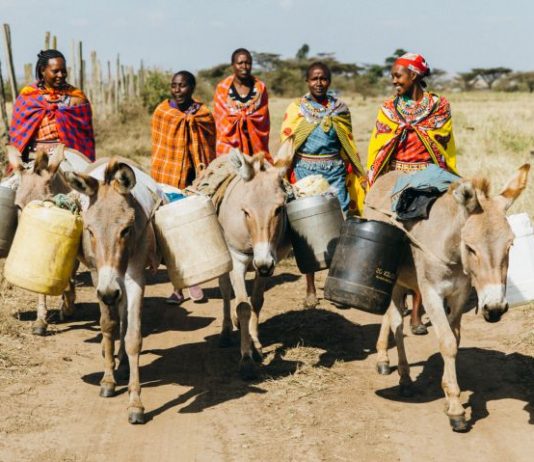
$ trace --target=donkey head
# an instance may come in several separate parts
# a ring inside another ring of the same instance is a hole
[[[26,168],[22,162],[20,154],[16,148],[12,146],[7,146],[9,163],[15,173],[19,178],[19,185],[16,192],[15,200],[15,204],[19,210],[22,210],[27,204],[33,200],[44,200],[58,193],[67,192],[67,187],[58,173],[60,164],[64,159],[64,150],[65,146],[61,144],[56,150],[53,159],[49,159],[49,155],[41,151],[37,152],[36,158],[32,167]]]
[[[243,181],[243,188],[236,205],[244,225],[247,229],[250,236],[253,253],[253,265],[256,271],[262,276],[271,276],[277,261],[277,249],[284,232],[286,223],[285,210],[285,201],[286,197],[282,182],[283,177],[286,171],[286,167],[282,165],[273,166],[264,160],[261,154],[249,157],[234,149],[229,156],[230,161]]]
[[[97,296],[105,304],[109,306],[117,304],[122,298],[125,291],[124,278],[128,265],[128,260],[135,252],[137,222],[141,220],[141,214],[136,213],[137,204],[130,192],[136,183],[135,172],[126,164],[112,159],[107,166],[102,182],[90,176],[73,172],[66,172],[67,181],[74,189],[89,197],[89,205],[83,216],[84,220],[83,246],[85,255],[89,255],[98,272]]]
[[[506,218],[505,213],[526,186],[530,164],[522,165],[498,195],[490,197],[489,182],[485,179],[477,179],[457,183],[452,186],[452,193],[457,202],[464,208],[468,216],[461,233],[460,250],[464,271],[471,276],[472,283],[477,292],[479,301],[479,306],[487,322],[497,322],[508,309],[508,305],[505,299],[505,294],[509,252],[514,236]]]

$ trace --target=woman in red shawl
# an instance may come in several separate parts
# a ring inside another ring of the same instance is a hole
[[[232,55],[232,66],[235,73],[225,79],[217,85],[214,98],[214,115],[217,131],[216,151],[218,155],[227,154],[232,148],[236,148],[249,156],[263,151],[270,161],[268,153],[269,149],[268,144],[269,140],[270,122],[268,106],[268,97],[265,84],[251,74],[252,64],[252,56],[248,50],[241,48],[234,51]]]
[[[34,84],[24,87],[15,101],[9,133],[10,137],[10,143],[20,151],[25,161],[29,158],[30,153],[41,150],[51,153],[59,143],[63,144],[67,147],[80,151],[92,161],[95,157],[95,153],[91,105],[82,91],[70,85],[66,81],[67,75],[65,58],[62,53],[56,50],[46,50],[39,53],[35,71],[37,80]]]

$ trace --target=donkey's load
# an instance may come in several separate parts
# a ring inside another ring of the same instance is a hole
[[[339,303],[356,307],[364,310],[381,314],[385,313],[390,303],[392,290],[397,278],[397,269],[404,252],[405,240],[405,235],[403,231],[396,227],[380,221],[368,221],[355,217],[351,217],[344,224],[335,252],[326,282],[324,291],[326,299]]]
[[[155,218],[158,240],[170,279],[176,289],[188,287],[202,283],[218,277],[232,269],[232,260],[214,207],[209,197],[196,195],[164,205],[156,211]]]
[[[5,264],[5,277],[11,283],[27,290],[47,295],[60,295],[67,286],[73,270],[79,248],[83,224],[80,216],[62,208],[56,207],[52,202],[33,201],[23,209],[15,236]]]
[[[506,293],[505,297],[510,306],[515,306],[525,304],[534,301],[534,232],[531,221],[526,213],[521,213],[508,216],[507,218],[514,234],[514,241],[509,254],[509,263],[507,276]]]
[[[288,203],[286,209],[291,231],[290,235],[295,257],[299,270],[304,274],[329,268],[344,220],[340,205],[336,196],[330,195],[316,195],[297,199]]]
[[[4,186],[0,186],[0,257],[4,257],[8,254],[17,226],[17,210],[14,202],[15,198],[15,190]]]

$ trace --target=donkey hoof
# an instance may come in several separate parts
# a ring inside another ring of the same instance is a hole
[[[46,336],[47,331],[47,327],[45,325],[37,324],[39,325],[35,325],[32,329],[32,334],[38,336]]]
[[[218,344],[220,348],[227,348],[232,346],[232,340],[231,335],[227,334],[221,334],[219,338],[219,340]]]
[[[145,423],[145,419],[144,410],[142,409],[136,409],[134,410],[130,410],[128,414],[128,420],[130,424],[143,424]]]
[[[261,349],[253,348],[252,355],[253,360],[257,363],[261,364],[263,361],[263,355]]]
[[[401,383],[399,386],[399,394],[403,397],[408,398],[412,397],[415,393],[412,383]]]
[[[115,395],[115,385],[113,384],[101,384],[99,397],[107,398],[114,397]]]
[[[378,374],[383,375],[387,375],[391,374],[391,368],[388,362],[377,362],[376,366]]]
[[[310,309],[316,308],[319,302],[315,294],[308,294],[304,300],[304,307]]]
[[[456,432],[460,433],[464,433],[469,431],[469,426],[466,421],[465,416],[462,415],[460,416],[449,417],[449,421],[453,431]]]
[[[256,379],[258,376],[258,366],[251,357],[245,357],[241,359],[239,370],[240,375],[242,380],[249,381]]]

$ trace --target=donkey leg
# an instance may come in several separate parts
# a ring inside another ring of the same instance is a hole
[[[252,345],[252,341],[250,333],[251,307],[246,290],[245,281],[246,270],[248,262],[234,259],[234,267],[230,275],[232,284],[236,298],[236,307],[237,319],[239,324],[241,341],[241,350],[240,373],[244,380],[251,380],[257,377],[257,366],[253,358]]]
[[[219,341],[219,347],[228,347],[232,345],[231,337],[233,326],[231,315],[231,294],[232,288],[229,274],[227,273],[219,277],[219,286],[223,300],[223,319],[222,328]]]
[[[383,316],[380,330],[376,345],[377,353],[377,364],[376,362],[377,372],[381,375],[389,375],[391,372],[390,363],[388,353],[389,336],[391,323],[390,320],[390,312],[396,308],[391,304],[390,305],[387,311]]]
[[[111,397],[115,395],[115,391],[116,383],[114,375],[115,360],[114,357],[114,334],[118,321],[118,315],[117,308],[100,303],[100,322],[102,337],[102,351],[104,359],[104,374],[100,383],[100,397]]]
[[[130,373],[128,388],[129,393],[128,416],[129,423],[134,424],[142,424],[145,422],[144,413],[144,408],[140,397],[141,391],[139,371],[139,357],[142,346],[141,317],[141,312],[144,290],[144,275],[142,269],[139,274],[130,275],[128,272],[125,276],[125,282],[127,298],[127,326],[125,343],[126,351],[128,357]]]
[[[316,293],[315,280],[315,273],[308,273],[304,276],[306,276],[306,285],[307,283],[306,292],[306,296],[304,302],[304,306],[307,308],[314,308],[318,305],[318,301]]]
[[[78,260],[76,260],[71,277],[69,278],[69,282],[67,288],[62,295],[62,299],[59,311],[60,316],[60,320],[62,321],[73,316],[75,309],[75,301],[76,297],[75,286],[75,277],[80,264]]]
[[[38,295],[37,314],[37,318],[34,324],[32,330],[32,334],[42,336],[46,335],[47,327],[48,324],[46,319],[48,314],[48,311],[46,301],[46,296],[41,294]]]
[[[404,341],[403,326],[402,305],[395,303],[394,309],[391,310],[390,314],[391,330],[393,331],[397,348],[398,356],[398,373],[400,377],[399,382],[399,391],[401,396],[408,397],[413,395],[413,387],[410,375],[410,369],[407,358]]]
[[[460,401],[460,389],[457,381],[456,368],[456,357],[458,349],[457,339],[450,326],[444,307],[443,299],[436,290],[431,287],[425,287],[422,292],[424,304],[436,333],[438,339],[440,350],[444,363],[444,370],[442,380],[442,388],[445,394],[447,405],[447,414],[453,431],[464,432],[469,430],[465,417],[465,410]]]
[[[259,340],[258,328],[260,312],[264,302],[264,293],[266,281],[266,278],[262,277],[261,278],[257,273],[254,280],[253,290],[251,298],[252,309],[249,329],[254,347],[253,351],[254,359],[259,362],[262,362],[263,358],[262,351],[262,346]]]
[[[120,320],[119,329],[119,348],[117,356],[119,364],[117,368],[116,375],[119,380],[126,380],[129,376],[129,362],[128,357],[126,351],[125,341],[128,323],[127,308],[127,304],[122,303],[119,309],[119,316]]]

